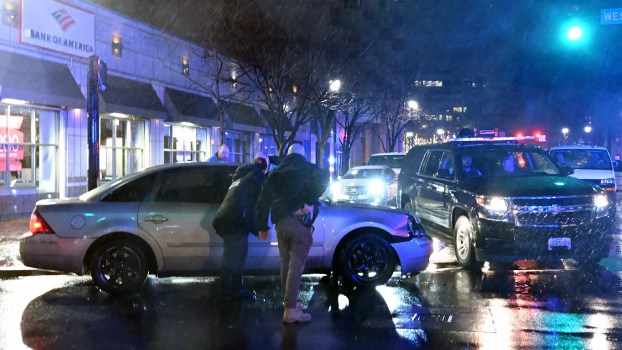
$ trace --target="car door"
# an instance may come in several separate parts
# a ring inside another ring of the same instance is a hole
[[[429,150],[425,160],[420,174],[423,181],[420,186],[418,196],[416,201],[417,205],[416,212],[424,219],[436,225],[448,228],[449,209],[450,198],[449,187],[453,182],[455,170],[453,156],[452,152],[441,150]]]
[[[164,270],[175,270],[184,271],[210,269],[219,267],[223,249],[223,241],[216,233],[211,223],[231,181],[235,167],[215,166],[192,166],[169,169],[158,173],[157,183],[150,197],[145,199],[140,205],[137,218],[139,227],[153,237],[159,243],[164,259]]]

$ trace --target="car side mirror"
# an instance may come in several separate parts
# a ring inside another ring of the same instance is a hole
[[[565,165],[567,166],[562,166],[561,171],[561,175],[564,176],[568,176],[574,173],[574,169],[570,166],[569,166]]]

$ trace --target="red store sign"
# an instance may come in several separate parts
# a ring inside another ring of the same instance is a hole
[[[24,158],[24,150],[22,144],[24,141],[24,134],[20,129],[23,121],[23,117],[13,116],[8,117],[8,121],[6,115],[0,115],[0,171],[7,171],[6,166],[7,162],[6,161],[8,154],[10,171],[22,171],[22,164],[21,162]]]

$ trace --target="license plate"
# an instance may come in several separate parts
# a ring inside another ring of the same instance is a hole
[[[350,198],[351,201],[356,201],[358,200],[358,196],[356,195],[351,195]]]
[[[548,241],[548,250],[552,250],[556,248],[564,247],[568,249],[571,249],[571,239],[567,237],[558,237],[556,238],[549,238]]]

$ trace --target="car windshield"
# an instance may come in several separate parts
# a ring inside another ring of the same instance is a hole
[[[343,177],[343,179],[363,179],[382,178],[384,171],[383,169],[373,169],[363,168],[361,169],[350,169]]]
[[[463,160],[470,157],[471,161],[471,167],[477,172],[478,176],[486,177],[493,176],[522,176],[545,175],[560,175],[560,168],[543,152],[534,150],[521,150],[503,149],[497,150],[483,149],[475,151],[465,151],[462,155]]]
[[[370,165],[386,165],[392,168],[401,168],[401,163],[404,156],[402,155],[372,155],[368,163]]]
[[[576,169],[610,170],[613,168],[608,154],[605,150],[575,149],[564,149],[562,150],[552,150],[551,155],[562,165],[566,165]]]

